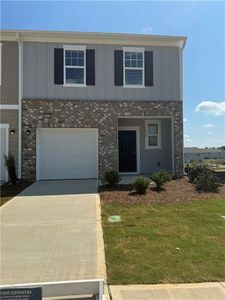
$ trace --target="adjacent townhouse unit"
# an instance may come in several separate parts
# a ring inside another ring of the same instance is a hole
[[[20,155],[19,150],[19,83],[19,49],[18,42],[13,40],[14,41],[1,41],[0,44],[0,149],[1,153],[0,158],[0,181],[4,181],[7,180],[7,172],[4,165],[4,154],[7,154],[9,150],[15,157],[17,170],[20,163],[19,158]]]
[[[114,169],[123,174],[149,174],[161,168],[169,170],[177,177],[183,176],[183,119],[182,86],[182,53],[187,38],[182,37],[124,34],[38,31],[11,31],[3,30],[1,34],[2,54],[1,119],[1,130],[5,130],[5,136],[1,139],[3,152],[11,151],[17,158],[19,177],[37,180],[62,179],[101,178],[106,170]]]

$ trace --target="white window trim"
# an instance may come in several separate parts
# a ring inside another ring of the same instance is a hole
[[[145,149],[161,149],[161,121],[159,120],[146,120],[145,123]],[[148,143],[148,136],[149,138],[148,129],[148,125],[151,124],[157,124],[158,126],[158,145],[156,146],[150,146]]]
[[[66,87],[86,87],[86,46],[76,45],[63,45],[64,53],[63,58],[63,62],[64,78],[64,82],[63,86]],[[80,50],[84,51],[84,66],[76,67],[78,66],[70,66],[70,68],[83,68],[84,70],[84,83],[82,84],[78,84],[66,83],[66,72],[65,55],[65,51],[68,50]]]
[[[19,109],[19,105],[9,104],[0,104],[0,110],[18,110]]]
[[[0,87],[2,84],[2,43],[0,43]]]
[[[123,47],[123,87],[126,88],[145,88],[145,62],[144,53],[145,49],[144,48],[130,47]],[[143,67],[125,67],[125,52],[141,52],[143,55]],[[126,69],[135,70],[142,70],[142,85],[130,85],[125,83],[125,71]]]

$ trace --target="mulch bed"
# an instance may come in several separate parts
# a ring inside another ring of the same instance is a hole
[[[149,188],[145,195],[140,195],[135,192],[130,185],[119,185],[112,187],[107,185],[100,187],[99,191],[101,200],[104,203],[116,203],[126,205],[130,205],[144,203],[142,204],[163,203],[168,203],[185,201],[189,201],[209,199],[214,199],[225,198],[225,184],[220,188],[218,193],[206,193],[198,192],[193,184],[190,183],[186,177],[180,179],[172,180],[164,185],[163,189],[161,191],[157,191],[154,189]]]
[[[34,182],[26,180],[20,180],[15,184],[17,185],[12,185],[8,183],[4,183],[0,188],[0,205],[2,205],[4,204],[11,199],[28,187],[30,185]]]

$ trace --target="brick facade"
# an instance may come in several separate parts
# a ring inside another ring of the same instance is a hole
[[[183,174],[183,126],[182,101],[98,101],[56,100],[23,100],[22,117],[22,178],[36,179],[36,128],[98,128],[99,132],[99,173],[101,178],[105,170],[112,168],[118,169],[118,143],[117,139],[118,117],[125,116],[173,116],[174,124],[174,130],[173,134],[174,140],[174,152],[175,176],[180,178]],[[30,129],[30,134],[26,135],[26,129]]]

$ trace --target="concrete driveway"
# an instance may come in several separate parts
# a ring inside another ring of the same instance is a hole
[[[1,284],[39,282],[68,280],[106,278],[103,237],[101,225],[100,202],[97,192],[97,181],[91,180],[74,181],[50,181],[36,182],[28,188],[21,194],[3,206],[1,212]]]

